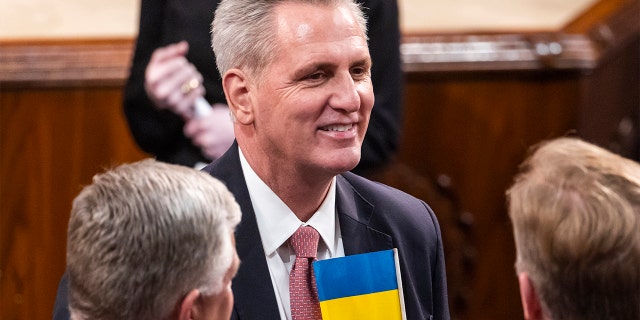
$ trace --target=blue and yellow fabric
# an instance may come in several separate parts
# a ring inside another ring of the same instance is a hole
[[[405,319],[403,301],[401,281],[396,249],[388,250],[317,261],[313,263],[322,315],[323,320],[357,319],[361,320],[372,319],[397,320]]]

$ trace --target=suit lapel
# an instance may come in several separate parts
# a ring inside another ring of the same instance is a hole
[[[340,174],[337,179],[336,211],[337,209],[345,253],[345,255],[350,255],[392,249],[393,245],[391,237],[383,232],[377,230],[371,226],[371,219],[376,213],[373,205],[354,190],[353,186]]]
[[[226,154],[211,165],[203,169],[224,182],[232,193],[239,204],[242,212],[242,219],[235,232],[236,242],[236,249],[241,262],[238,272],[232,283],[232,287],[234,295],[234,310],[233,319],[276,319],[280,317],[276,299],[257,224],[252,204],[240,164],[237,144],[235,143]]]

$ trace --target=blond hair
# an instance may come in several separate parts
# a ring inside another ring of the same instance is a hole
[[[612,153],[604,149],[575,138],[560,138],[534,146],[532,155],[523,163],[514,184],[507,192],[510,218],[512,222],[517,251],[517,272],[527,272],[532,280],[545,310],[552,319],[640,319],[640,164]]]

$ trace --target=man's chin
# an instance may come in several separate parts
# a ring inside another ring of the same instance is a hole
[[[342,157],[338,159],[334,159],[328,166],[329,169],[336,174],[344,173],[353,169],[356,167],[360,160],[360,155],[358,154],[357,156],[349,157],[348,158]]]

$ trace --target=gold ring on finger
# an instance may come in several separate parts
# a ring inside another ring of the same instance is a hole
[[[195,78],[193,78],[188,81],[184,83],[181,87],[181,92],[186,95],[187,94],[198,87],[200,84],[199,80]]]

